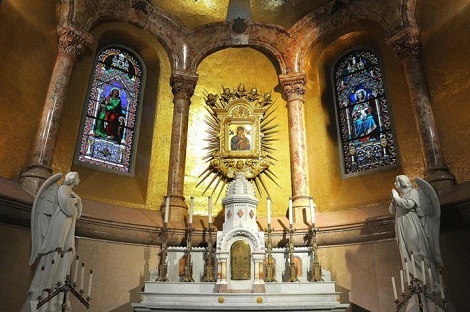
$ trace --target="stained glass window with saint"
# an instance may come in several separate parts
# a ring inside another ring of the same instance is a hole
[[[119,48],[107,48],[99,54],[94,71],[94,75],[89,94],[86,114],[83,127],[78,158],[79,162],[95,166],[102,167],[126,173],[131,173],[131,158],[133,145],[135,140],[137,115],[142,75],[142,66],[135,56],[126,50]]]
[[[361,50],[351,52],[340,59],[335,66],[334,80],[336,107],[341,143],[343,166],[343,171],[346,175],[367,170],[397,164],[397,159],[393,137],[391,120],[384,87],[383,77],[378,57],[372,51]]]

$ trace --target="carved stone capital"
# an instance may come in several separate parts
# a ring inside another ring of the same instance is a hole
[[[420,44],[419,39],[419,29],[415,28],[409,28],[405,30],[398,33],[391,37],[387,40],[387,44],[391,46],[394,52],[399,58],[402,62],[409,57],[419,55],[420,52],[419,47]]]
[[[69,25],[66,25],[59,28],[58,31],[59,36],[58,49],[59,53],[63,54],[74,59],[78,57],[82,52],[86,46],[93,42],[92,36],[88,33],[84,31],[79,30]]]
[[[198,75],[194,73],[180,73],[178,72],[173,74],[170,81],[172,89],[173,94],[175,99],[185,99],[189,100],[193,94],[198,79]]]
[[[299,100],[303,100],[306,89],[306,79],[305,74],[301,73],[292,74],[282,75],[279,76],[280,81],[283,85],[284,91],[289,101],[297,99]]]

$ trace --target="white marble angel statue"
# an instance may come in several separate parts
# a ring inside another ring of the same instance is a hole
[[[392,188],[392,200],[389,208],[390,212],[396,216],[395,222],[396,236],[399,249],[402,260],[407,259],[410,274],[414,273],[413,265],[415,266],[417,278],[422,280],[423,273],[421,269],[421,257],[425,258],[425,271],[427,271],[427,263],[431,268],[434,287],[439,288],[438,268],[443,267],[443,262],[441,257],[439,241],[440,215],[440,207],[437,195],[429,183],[419,178],[414,179],[419,189],[413,188],[410,179],[405,175],[400,175],[396,177],[395,184],[396,190]],[[426,276],[429,284],[430,277]],[[415,263],[410,262],[413,257]],[[403,266],[405,269],[405,262]]]
[[[70,268],[75,252],[75,222],[81,216],[82,206],[80,197],[72,189],[80,182],[78,172],[68,172],[63,183],[59,187],[58,182],[63,175],[59,173],[49,178],[40,188],[33,203],[31,219],[32,249],[29,265],[34,264],[38,258],[39,262],[28,292],[28,298],[21,311],[36,311],[37,299],[41,294],[44,299],[47,290],[54,289],[58,283],[64,283],[66,275],[70,274]],[[60,305],[49,304],[44,306],[40,311],[60,311]]]

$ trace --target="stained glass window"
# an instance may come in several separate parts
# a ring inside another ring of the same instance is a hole
[[[364,50],[356,50],[342,57],[335,66],[334,76],[335,96],[343,165],[343,173],[346,175],[367,170],[397,164],[397,159],[393,137],[391,120],[385,92],[383,77],[378,57],[373,52]]]
[[[142,76],[142,66],[136,57],[128,51],[120,48],[106,48],[99,55],[96,62],[93,79],[90,89],[78,156],[79,162],[99,167],[106,168],[126,173],[131,173],[131,163],[132,149],[135,142],[137,116]]]

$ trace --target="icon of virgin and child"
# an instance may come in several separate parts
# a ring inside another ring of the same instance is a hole
[[[361,138],[361,140],[368,140],[367,136],[378,127],[377,126],[374,116],[373,110],[369,103],[373,98],[371,90],[361,85],[357,85],[354,92],[350,96],[350,103],[355,104],[353,107],[351,116],[353,121],[354,129],[354,138]]]
[[[249,138],[248,139],[247,134],[250,132],[246,130],[244,126],[237,126],[236,130],[236,134],[231,138],[230,143],[231,149],[232,151],[241,150],[251,150],[251,146]]]

